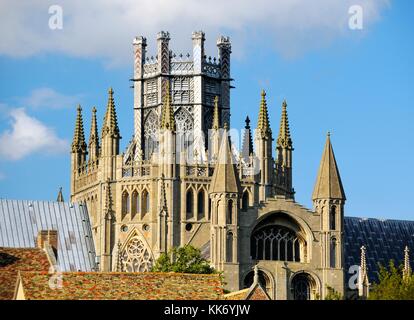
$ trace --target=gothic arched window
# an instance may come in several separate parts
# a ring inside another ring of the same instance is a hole
[[[188,190],[186,196],[186,216],[187,220],[193,218],[194,202],[194,196],[192,190]]]
[[[336,238],[332,238],[331,240],[330,253],[330,267],[332,268],[336,268],[336,264],[337,250],[337,242]]]
[[[231,200],[228,201],[227,211],[226,220],[226,224],[233,224],[233,201]]]
[[[130,197],[128,192],[126,191],[124,191],[122,195],[122,218],[126,216],[126,215],[130,213]]]
[[[200,190],[198,194],[197,204],[198,210],[197,215],[198,213],[198,219],[202,219],[204,217],[205,207],[205,194],[203,190]]]
[[[150,198],[148,193],[147,190],[144,190],[142,193],[142,211],[141,211],[143,216],[149,212],[150,206]]]
[[[122,267],[122,270],[126,272],[147,272],[151,270],[153,263],[153,259],[151,251],[145,243],[140,236],[136,235],[129,240],[125,247],[120,254]]]
[[[301,273],[293,277],[292,283],[293,299],[296,300],[310,300],[313,298],[312,295],[312,290],[315,286],[313,279],[308,274],[304,273]]]
[[[330,229],[332,230],[336,230],[336,206],[333,205],[330,209],[329,219],[330,221]]]
[[[252,234],[251,241],[251,255],[253,260],[267,260],[290,261],[301,261],[300,257],[301,255],[301,241],[304,247],[306,243],[298,237],[294,231],[283,226],[275,225],[268,225],[257,230]]]
[[[234,233],[230,232],[228,234],[227,232],[226,247],[226,262],[233,262],[233,234]]]
[[[136,216],[139,212],[140,206],[139,195],[137,191],[135,189],[132,195],[132,218]]]
[[[249,202],[249,196],[248,191],[246,191],[243,193],[242,200],[242,211],[246,211],[248,210]]]
[[[153,153],[154,151],[155,153],[158,149],[158,132],[159,124],[158,117],[155,111],[150,111],[146,118],[146,119],[144,123],[144,158],[146,159],[150,159]]]

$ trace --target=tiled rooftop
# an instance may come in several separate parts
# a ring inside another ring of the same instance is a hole
[[[35,299],[39,300],[48,299],[52,300],[71,299],[94,300],[98,299],[109,300],[119,299],[124,300],[208,300],[222,299],[223,294],[222,284],[219,274],[208,275],[194,274],[166,273],[115,273],[93,272],[71,272],[62,274],[62,288],[52,289],[49,286],[50,274],[43,272],[21,272],[21,278],[26,299]]]
[[[4,248],[0,247],[0,300],[4,299],[9,300],[13,298],[17,277],[19,271],[48,271],[50,266],[46,253],[42,249],[36,248]]]

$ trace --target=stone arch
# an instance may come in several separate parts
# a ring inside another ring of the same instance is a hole
[[[152,267],[155,260],[152,252],[148,244],[145,239],[136,228],[130,232],[130,233],[126,240],[122,246],[119,254],[120,256],[121,267],[122,271],[127,272],[146,272],[150,271]]]
[[[311,271],[305,270],[301,270],[292,274],[289,280],[290,296],[289,298],[292,300],[315,300],[319,298],[321,293],[320,291],[321,287],[321,282],[317,275]]]
[[[250,197],[249,192],[246,188],[246,191],[245,189],[242,195],[242,205],[241,207],[242,211],[247,211],[249,206],[250,201]]]
[[[127,216],[130,212],[131,207],[130,196],[129,192],[126,190],[125,189],[122,193],[122,210],[121,215],[122,219]]]
[[[306,230],[300,222],[294,216],[281,211],[264,214],[260,219],[258,219],[251,230],[250,239],[250,251],[252,259],[259,260],[293,261],[305,263],[310,261],[311,250],[312,246],[313,235],[310,229]]]
[[[132,193],[131,202],[131,218],[133,218],[139,214],[141,208],[140,207],[140,203],[141,203],[140,199],[140,195],[137,190],[138,189],[134,189]]]
[[[141,214],[143,218],[150,210],[150,195],[147,189],[145,188],[144,188],[141,194]]]
[[[194,205],[195,201],[194,201],[196,193],[194,189],[195,188],[189,187],[186,191],[185,203],[186,213],[186,220],[189,220],[193,218],[194,216]]]

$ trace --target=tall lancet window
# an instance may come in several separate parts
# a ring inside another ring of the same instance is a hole
[[[336,268],[337,248],[337,242],[336,238],[332,238],[331,241],[330,259],[330,267],[332,268]]]
[[[336,206],[332,206],[330,209],[329,219],[330,221],[330,229],[332,230],[336,230]]]
[[[144,190],[142,193],[142,215],[144,216],[149,212],[150,204],[150,198],[148,193],[147,190]]]
[[[201,190],[198,194],[197,204],[198,210],[197,215],[198,213],[198,219],[202,219],[204,217],[205,207],[205,195],[203,190]]]
[[[226,262],[233,262],[233,234],[234,233],[230,232],[227,234],[226,245]]]
[[[130,197],[128,192],[126,191],[124,191],[122,195],[122,218],[126,216],[126,215],[130,213]]]
[[[231,200],[229,200],[228,203],[226,222],[228,224],[233,224],[233,201]]]
[[[246,211],[248,210],[249,202],[249,196],[248,191],[246,191],[243,193],[242,200],[242,211]]]
[[[135,189],[132,195],[132,218],[133,218],[139,213],[140,207],[139,195],[137,191]]]
[[[192,190],[188,190],[186,196],[186,218],[189,219],[193,218],[194,206],[194,196]]]

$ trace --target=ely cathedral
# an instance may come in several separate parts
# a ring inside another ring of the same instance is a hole
[[[314,207],[310,210],[295,202],[292,175],[293,166],[292,155],[294,150],[290,132],[286,101],[281,105],[279,132],[272,132],[266,100],[266,92],[258,94],[258,123],[251,128],[247,117],[241,147],[238,151],[230,138],[231,43],[228,37],[220,37],[217,41],[218,57],[206,58],[204,50],[205,34],[196,31],[192,35],[192,55],[176,55],[169,49],[170,33],[160,32],[157,36],[157,53],[150,57],[146,50],[147,43],[145,37],[136,37],[133,42],[134,60],[133,84],[134,98],[134,127],[133,138],[124,153],[120,151],[121,132],[118,123],[114,91],[110,88],[102,128],[97,127],[97,108],[92,108],[89,140],[85,138],[82,109],[78,107],[71,153],[71,202],[86,204],[89,216],[98,267],[102,271],[144,272],[149,270],[159,255],[173,247],[189,244],[198,248],[217,270],[222,271],[228,290],[234,291],[251,286],[254,276],[253,268],[257,265],[260,281],[271,299],[315,299],[325,297],[330,287],[344,296],[347,289],[348,266],[352,263],[359,265],[360,246],[349,242],[348,259],[345,255],[346,239],[344,209],[346,198],[330,139],[328,134],[312,196]],[[365,252],[363,247],[359,282],[368,286],[365,262]],[[355,218],[349,218],[348,225],[352,225]]]

